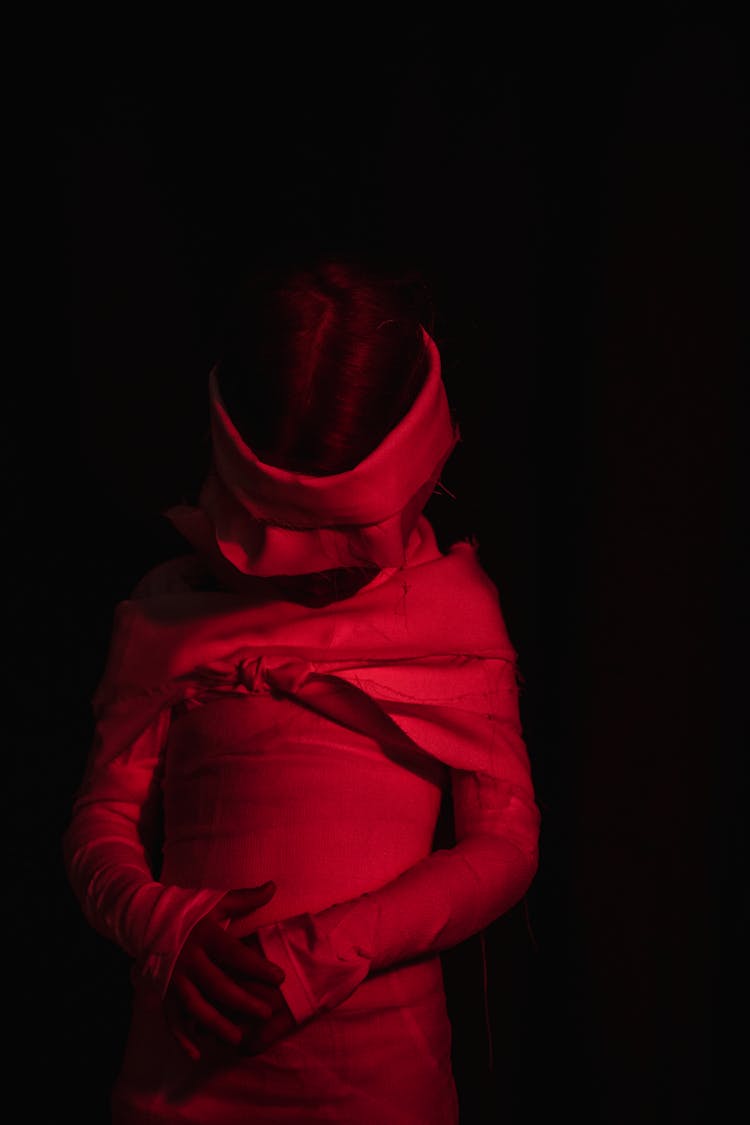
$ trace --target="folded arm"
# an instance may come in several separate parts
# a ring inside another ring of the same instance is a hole
[[[126,753],[114,753],[106,721],[97,724],[86,774],[75,801],[69,825],[63,837],[63,855],[70,884],[87,920],[96,931],[119,945],[164,995],[176,957],[190,929],[222,899],[224,890],[199,890],[164,885],[155,878],[149,857],[152,853],[159,798],[160,755],[171,717],[168,707],[129,746]]]
[[[502,714],[494,716],[495,739],[486,770],[467,771],[451,768],[456,846],[435,851],[385,885],[352,900],[331,906],[315,914],[303,914],[258,928],[256,935],[267,957],[283,968],[287,975],[281,991],[299,1023],[340,1004],[371,973],[453,947],[487,926],[521,900],[533,879],[538,865],[539,812],[535,803],[527,756],[521,735],[515,691],[507,678],[515,672],[508,666]]]

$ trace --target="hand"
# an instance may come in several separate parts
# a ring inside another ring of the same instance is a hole
[[[164,1002],[167,1023],[178,1042],[195,1061],[201,1056],[201,1041],[206,1035],[236,1047],[242,1043],[248,1020],[252,1020],[253,1035],[257,1034],[256,1027],[270,1020],[286,1007],[278,987],[285,975],[280,968],[265,958],[258,940],[243,940],[226,932],[223,924],[231,917],[256,910],[271,900],[276,888],[272,883],[260,887],[228,892],[216,907],[193,927],[176,960]]]
[[[274,995],[272,1002],[273,1012],[269,1019],[254,1019],[248,1022],[239,1048],[242,1054],[255,1055],[260,1053],[273,1043],[289,1034],[299,1026],[295,1018],[292,1014],[279,987],[273,989]],[[256,935],[252,934],[244,940],[244,944],[256,951],[262,957],[262,947]]]

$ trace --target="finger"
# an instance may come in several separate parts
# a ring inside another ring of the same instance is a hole
[[[165,1011],[165,1018],[170,1031],[178,1043],[193,1061],[198,1061],[202,1055],[197,1045],[188,1035],[177,1012],[166,1006]]]
[[[185,1007],[191,1016],[207,1031],[211,1032],[219,1039],[231,1045],[238,1046],[242,1039],[242,1029],[221,1013],[205,998],[197,987],[190,981],[183,979],[179,984],[181,998]]]
[[[274,1013],[281,1008],[286,1006],[286,1001],[281,991],[278,986],[269,986],[256,982],[253,985],[253,993],[268,1004]]]
[[[281,983],[285,978],[284,970],[255,949],[247,947],[240,939],[233,937],[218,927],[211,933],[205,947],[211,959],[234,974],[275,985]]]
[[[179,1023],[175,1023],[170,1029],[178,1043],[188,1055],[192,1061],[196,1062],[200,1060],[201,1054],[199,1049],[196,1044],[192,1041],[182,1029]]]
[[[291,1033],[296,1025],[289,1017],[287,1009],[278,1012],[269,1020],[247,1032],[243,1038],[241,1046],[242,1053],[250,1055],[258,1054],[275,1042]]]
[[[236,915],[250,913],[269,902],[277,890],[274,881],[269,881],[257,887],[232,890],[227,892],[217,905],[218,910]]]
[[[272,991],[261,984],[241,985],[230,977],[202,951],[196,958],[194,969],[195,975],[194,980],[201,993],[213,1004],[263,1019],[269,1018],[272,1014],[273,1008],[270,1002]],[[258,994],[260,990],[265,990],[268,999]]]

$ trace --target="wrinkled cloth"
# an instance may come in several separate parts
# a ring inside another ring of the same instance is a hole
[[[412,406],[369,455],[351,469],[339,473],[314,476],[293,472],[261,461],[243,439],[229,415],[219,390],[218,367],[210,372],[208,384],[212,463],[195,506],[180,503],[163,513],[196,550],[210,560],[211,567],[231,589],[244,590],[248,576],[293,575],[356,566],[386,569],[405,565],[410,537],[444,466],[459,439],[459,430],[452,418],[441,373],[441,358],[436,344],[422,328],[428,363],[427,377]]]
[[[63,846],[71,883],[91,924],[132,956],[136,994],[133,1027],[116,1093],[122,1121],[240,1121],[252,1106],[259,1120],[434,1123],[458,1120],[439,954],[482,929],[521,899],[537,870],[539,817],[518,710],[517,654],[507,635],[497,593],[470,543],[458,543],[443,556],[423,516],[411,539],[406,567],[383,575],[344,601],[313,609],[256,592],[203,592],[189,588],[190,558],[156,570],[116,610],[107,665],[93,700],[96,723],[92,749]],[[234,924],[235,933],[256,932],[267,956],[286,971],[281,989],[299,1026],[292,1035],[257,1055],[205,1072],[183,1056],[165,1028],[161,1008],[174,962],[190,930],[231,889],[260,883],[274,879],[279,891],[264,907]],[[433,851],[432,843],[442,793],[452,795],[456,845]],[[154,859],[153,825],[163,797],[165,812],[161,853]]]

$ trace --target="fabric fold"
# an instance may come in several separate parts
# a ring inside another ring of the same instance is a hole
[[[252,576],[294,575],[352,567],[388,568],[405,566],[410,537],[431,493],[436,489],[444,466],[459,439],[459,430],[452,418],[442,378],[439,350],[427,332],[422,330],[429,365],[425,381],[409,411],[366,458],[347,472],[317,476],[293,472],[262,462],[243,439],[229,415],[220,393],[218,367],[211,370],[208,389],[212,461],[195,506],[183,504],[170,507],[163,513],[224,580],[241,590]]]

